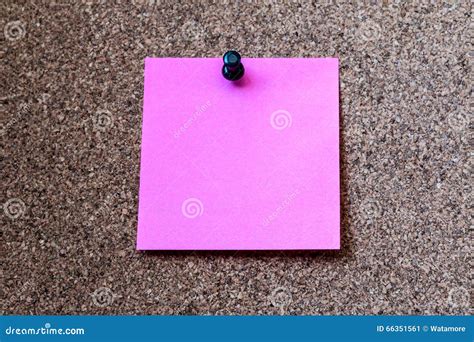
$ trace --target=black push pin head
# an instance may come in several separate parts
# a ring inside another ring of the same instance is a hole
[[[244,68],[241,62],[241,57],[239,53],[231,50],[226,52],[223,57],[224,64],[222,69],[222,73],[224,77],[228,80],[233,81],[239,80],[244,74]]]

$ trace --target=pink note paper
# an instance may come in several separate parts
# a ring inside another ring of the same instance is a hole
[[[145,78],[137,246],[138,250],[311,250],[340,248],[339,122],[338,58],[244,58],[245,77],[237,82],[226,81],[221,74],[222,58],[146,58],[145,63]]]

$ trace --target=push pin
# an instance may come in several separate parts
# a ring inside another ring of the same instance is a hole
[[[223,77],[231,81],[236,81],[240,79],[244,74],[244,67],[241,61],[241,57],[239,53],[235,51],[231,50],[226,52],[223,57],[224,64],[222,70]]]

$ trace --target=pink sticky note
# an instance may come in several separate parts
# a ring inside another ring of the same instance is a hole
[[[147,58],[145,62],[145,78],[137,246],[138,250],[308,250],[340,248],[339,124],[338,60],[334,58],[244,58],[245,77],[237,82],[226,81],[221,74],[222,58]]]

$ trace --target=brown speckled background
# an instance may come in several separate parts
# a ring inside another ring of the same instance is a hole
[[[221,5],[210,3],[165,3],[157,0],[119,1],[32,2],[7,0],[0,3],[1,85],[1,206],[1,314],[438,314],[469,314],[471,309],[472,262],[470,255],[472,230],[469,209],[472,203],[469,119],[473,56],[469,42],[470,2],[423,4],[391,2],[351,5],[322,3],[244,2]],[[342,246],[341,252],[251,253],[145,253],[135,251],[143,84],[143,61],[146,56],[220,56],[228,48],[238,49],[245,56],[336,56],[340,57],[342,198],[343,207]]]

